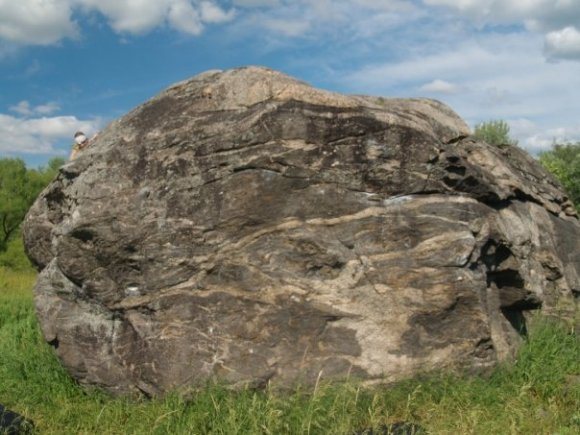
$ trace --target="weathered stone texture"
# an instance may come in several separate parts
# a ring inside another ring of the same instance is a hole
[[[244,68],[225,72],[209,72],[173,86],[107,127],[79,158],[66,165],[33,206],[24,225],[26,248],[41,271],[36,290],[36,307],[45,336],[71,373],[83,383],[100,385],[116,393],[138,390],[151,394],[200,385],[211,377],[235,385],[314,383],[317,378],[343,378],[350,375],[372,381],[400,379],[425,370],[448,367],[487,368],[517,350],[527,311],[536,309],[567,318],[575,317],[574,295],[580,290],[580,224],[573,208],[554,179],[519,147],[498,148],[473,140],[465,123],[439,101],[346,96],[320,91],[277,72],[261,68]]]

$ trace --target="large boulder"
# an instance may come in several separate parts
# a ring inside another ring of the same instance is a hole
[[[519,147],[500,148],[473,140],[465,123],[445,105],[428,99],[392,99],[341,95],[319,90],[270,69],[251,67],[222,72],[212,71],[175,85],[108,126],[77,159],[64,166],[30,211],[24,224],[25,248],[40,272],[34,295],[42,332],[71,374],[83,383],[97,385],[118,393],[140,390],[152,396],[173,389],[190,389],[214,378],[231,385],[290,385],[350,377],[373,381],[393,381],[428,370],[445,368],[486,369],[511,356],[525,334],[527,311],[540,309],[549,314],[573,320],[580,283],[580,225],[576,212],[556,181]]]

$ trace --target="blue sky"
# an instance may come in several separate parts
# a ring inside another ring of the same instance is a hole
[[[521,146],[534,153],[547,149],[555,141],[580,140],[580,0],[163,0],[0,0],[0,156],[22,157],[30,165],[44,165],[51,157],[68,155],[73,133],[78,129],[94,132],[170,85],[208,69],[224,69],[251,64],[270,66],[322,88],[347,93],[410,97],[422,96],[439,99],[452,107],[471,125],[490,119],[507,119]]]

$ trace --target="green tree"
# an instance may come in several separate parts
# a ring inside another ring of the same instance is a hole
[[[544,152],[539,155],[539,162],[558,179],[565,189],[573,203],[576,205],[576,209],[580,212],[580,142],[575,143],[561,144],[554,144],[551,150]]]
[[[6,250],[9,241],[19,227],[26,212],[32,203],[32,195],[26,167],[23,161],[19,159],[2,159],[0,162],[0,252]]]
[[[479,140],[487,142],[489,144],[497,146],[514,146],[518,144],[517,140],[510,137],[510,128],[507,122],[500,120],[491,120],[493,121],[483,122],[475,126],[473,137]]]
[[[52,159],[47,166],[37,169],[27,169],[22,159],[5,158],[0,160],[0,252],[6,251],[9,243],[17,234],[26,213],[40,192],[55,176],[60,166],[64,163],[63,159]]]

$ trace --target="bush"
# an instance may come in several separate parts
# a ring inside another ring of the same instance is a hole
[[[554,144],[552,150],[539,154],[539,162],[558,179],[567,192],[570,198],[575,205],[577,210],[580,211],[580,142],[575,143],[561,144]]]
[[[25,271],[30,270],[32,266],[24,251],[23,240],[19,230],[18,230],[16,235],[8,241],[5,251],[0,251],[0,267],[4,267],[19,271]]]
[[[484,122],[476,125],[473,136],[477,139],[486,142],[491,145],[500,146],[514,146],[518,144],[517,140],[510,137],[510,128],[506,121],[500,120],[491,120],[493,121]]]
[[[39,194],[57,174],[60,166],[64,165],[64,160],[59,158],[51,159],[46,167],[35,169],[28,169],[22,159],[0,158],[0,223],[0,264],[22,264],[22,244],[20,232],[20,226],[28,210]]]

